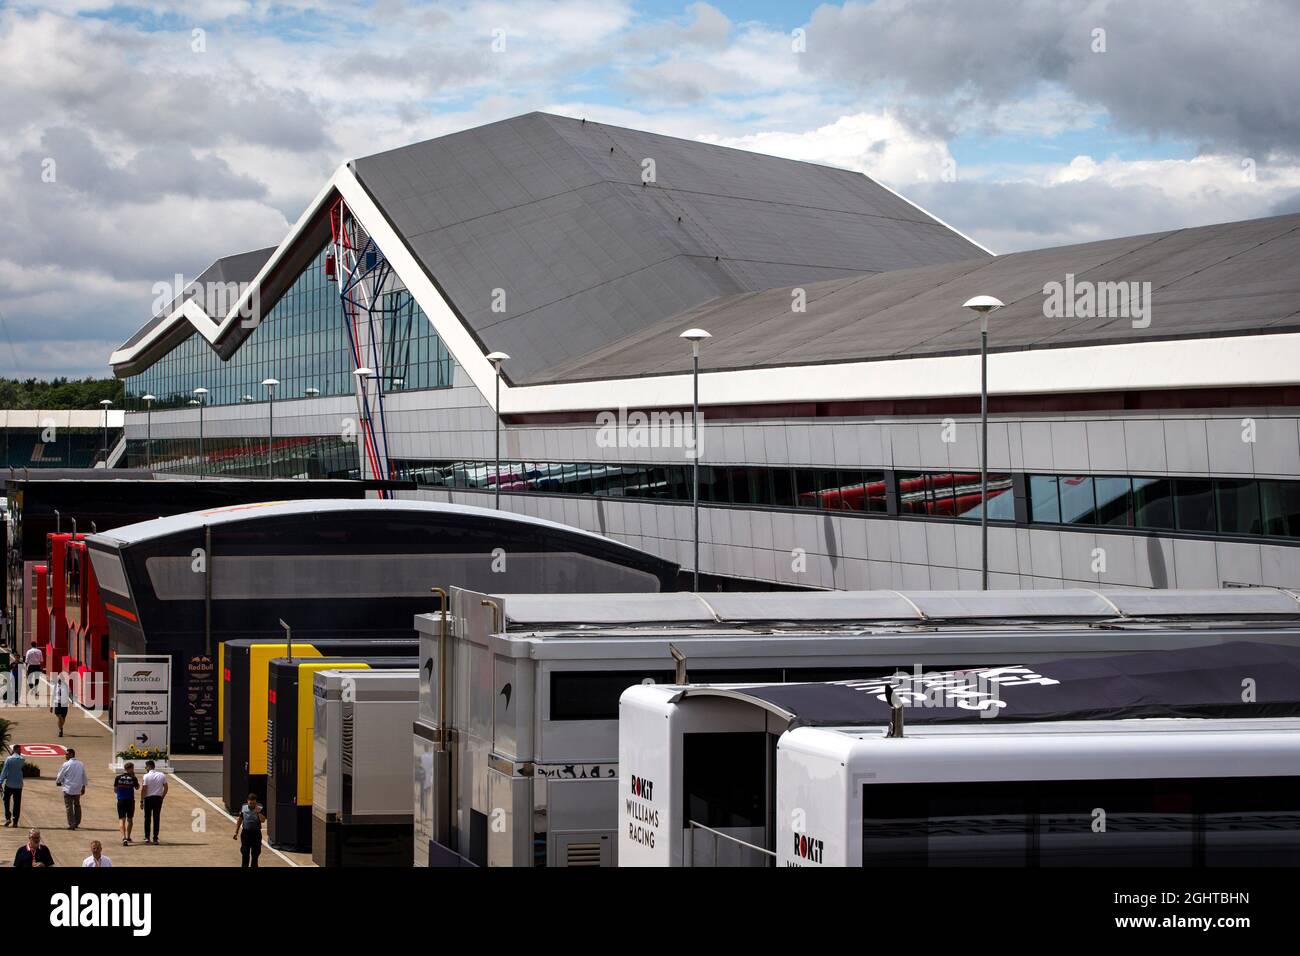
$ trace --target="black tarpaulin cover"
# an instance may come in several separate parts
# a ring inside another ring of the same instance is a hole
[[[1105,718],[1194,717],[1300,717],[1300,647],[1246,642],[1234,642],[1173,651],[1152,651],[1097,658],[1071,658],[1049,663],[937,672],[911,672],[901,679],[897,676],[825,683],[777,684],[744,688],[742,694],[795,715],[790,726],[849,726],[883,724],[888,721],[887,684],[906,708],[906,722],[965,722],[987,720],[1038,721]]]

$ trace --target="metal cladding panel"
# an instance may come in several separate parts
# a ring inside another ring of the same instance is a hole
[[[1101,592],[1127,616],[1168,616],[1172,615],[1237,616],[1263,615],[1273,617],[1300,617],[1300,603],[1291,592],[1269,588],[1233,588],[1221,590],[1118,590]]]
[[[645,622],[689,622],[714,623],[716,619],[703,599],[695,594],[679,592],[675,593],[571,594],[517,594],[500,596],[508,626],[518,629],[523,627],[562,624],[611,624]]]
[[[896,620],[915,621],[918,615],[913,605],[904,597],[892,591],[873,591],[869,592],[796,592],[710,593],[701,596],[720,621],[892,621]]]
[[[1122,590],[1118,589],[897,591],[754,592],[615,594],[501,594],[509,627],[514,630],[560,625],[714,624],[719,625],[768,622],[839,623],[936,622],[978,620],[1117,620],[1129,617],[1234,617],[1256,615],[1300,620],[1300,601],[1288,591],[1266,588],[1216,590]],[[436,632],[437,615],[426,615],[423,620]]]
[[[1108,618],[1117,616],[1114,606],[1099,594],[1086,590],[956,591],[903,592],[928,619],[1031,618]]]
[[[545,114],[534,113],[356,160],[354,172],[480,341],[515,355],[506,371],[511,381],[524,382],[543,370],[720,296],[801,282],[982,257],[983,250],[871,180],[853,172]],[[492,312],[494,288],[506,290],[506,313]],[[654,182],[641,181],[646,159],[654,162]]]

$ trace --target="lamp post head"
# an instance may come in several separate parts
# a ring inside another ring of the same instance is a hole
[[[279,385],[280,383],[277,379],[273,378],[266,378],[260,383],[264,386],[269,387],[273,387]]]
[[[106,408],[115,403],[111,400],[107,399],[99,400],[100,405]]]
[[[315,387],[308,387],[305,391],[305,395],[308,397],[315,397],[320,394],[320,390]]]
[[[984,295],[980,295],[970,298],[962,306],[976,313],[981,317],[981,331],[987,332],[987,318],[988,314],[1003,307],[1004,303],[995,297]]]
[[[146,394],[142,396],[142,400],[151,404],[157,397],[151,394]]]
[[[367,378],[375,376],[374,370],[368,367],[363,366],[353,371],[353,375],[359,378]]]
[[[500,373],[502,363],[510,359],[509,355],[501,351],[493,351],[486,356],[487,360],[492,364],[497,373]]]
[[[679,338],[689,341],[692,345],[692,351],[693,355],[698,356],[701,342],[712,337],[710,333],[705,330],[697,328],[692,328],[680,333]]]
[[[246,403],[250,403],[254,401],[254,397],[248,394],[243,395],[241,400]]]
[[[198,399],[191,399],[187,404],[197,406],[202,404]]]

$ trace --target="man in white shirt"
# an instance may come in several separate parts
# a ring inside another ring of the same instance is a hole
[[[165,774],[157,770],[155,761],[149,759],[146,763],[146,772],[141,782],[141,805],[144,812],[144,823],[145,843],[159,844],[160,814],[164,798],[168,791],[169,785]]]
[[[26,678],[29,697],[39,682],[39,678],[43,671],[44,653],[38,645],[32,645],[24,656],[24,662],[26,669]]]
[[[113,867],[111,859],[102,854],[102,843],[98,840],[93,840],[90,846],[91,855],[84,859],[82,866],[86,868],[90,868]]]
[[[67,758],[56,776],[55,785],[62,787],[68,826],[69,830],[76,830],[79,826],[82,818],[81,797],[84,793],[88,782],[87,774],[84,764],[76,758],[75,749],[69,748],[67,752]]]

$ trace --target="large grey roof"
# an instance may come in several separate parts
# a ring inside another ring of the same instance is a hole
[[[533,113],[356,160],[353,171],[486,351],[504,350],[513,356],[507,370],[512,381],[526,382],[550,367],[619,340],[720,296],[982,257],[984,250],[888,190],[858,173],[543,113]],[[654,160],[655,183],[642,185],[645,159]],[[492,311],[494,289],[505,290],[505,311]]]
[[[978,350],[978,320],[960,306],[970,296],[989,293],[1007,304],[993,316],[991,340],[995,349],[1043,348],[1300,330],[1300,214],[1163,232],[808,284],[806,313],[791,313],[792,287],[722,297],[682,312],[534,376],[536,382],[629,377],[687,371],[691,355],[677,339],[678,332],[696,325],[714,336],[702,354],[702,366],[713,369],[747,368],[964,353]],[[1068,272],[1079,282],[1151,282],[1152,318],[1147,328],[1134,328],[1129,318],[1045,318],[1044,283],[1065,281]]]

